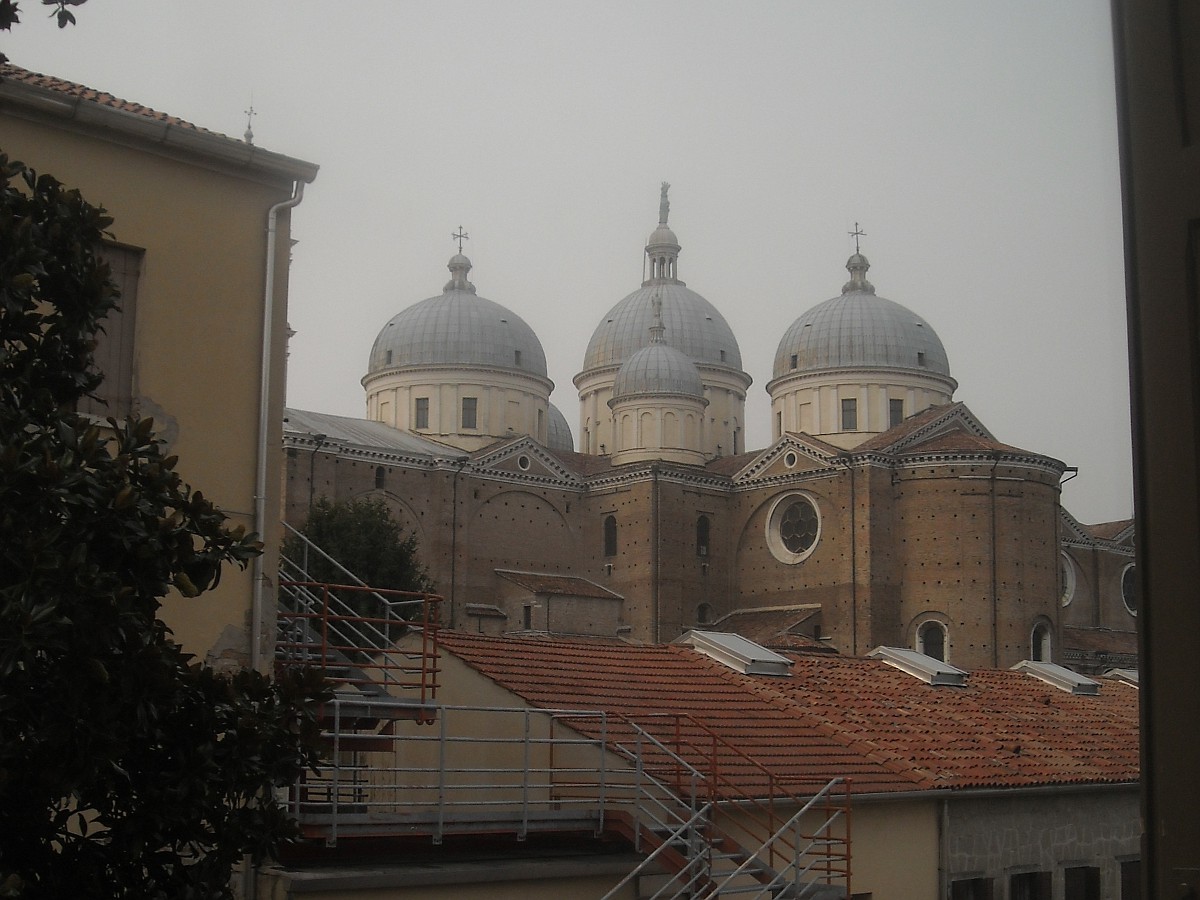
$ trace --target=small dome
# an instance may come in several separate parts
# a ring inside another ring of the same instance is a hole
[[[625,297],[610,310],[593,333],[584,358],[583,371],[621,364],[648,343],[648,328],[653,324],[652,298],[661,295],[663,303],[662,316],[672,345],[697,364],[717,366],[740,370],[742,366],[739,346],[733,332],[720,312],[705,298],[679,282],[644,286]]]
[[[869,264],[864,256],[856,252],[846,264],[852,278],[843,288],[843,293],[812,308],[795,320],[778,344],[772,376],[778,378],[795,373],[842,368],[865,369],[904,369],[950,377],[950,369],[945,349],[935,331],[924,319],[901,304],[876,295],[874,287],[864,277]]]
[[[653,248],[663,246],[672,247],[677,250],[681,248],[674,232],[663,222],[650,235],[647,240],[647,248]]]
[[[574,440],[568,423],[564,415],[554,404],[550,402],[548,410],[547,431],[547,447],[552,450],[569,451],[574,451]]]
[[[469,259],[460,253],[451,258],[449,266],[453,276],[442,294],[422,301],[398,313],[380,331],[370,352],[368,376],[387,369],[416,366],[481,366],[526,372],[541,378],[547,378],[547,365],[543,348],[535,333],[519,316],[501,305],[477,295],[474,286],[465,278],[471,267]]]
[[[639,350],[624,363],[617,374],[613,389],[613,401],[636,395],[668,394],[683,395],[704,399],[704,389],[697,369],[688,357],[668,344],[656,342]]]

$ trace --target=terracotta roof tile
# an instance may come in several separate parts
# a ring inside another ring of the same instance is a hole
[[[897,425],[864,441],[855,448],[855,452],[886,449],[924,426],[929,422],[955,408],[965,408],[964,404],[960,402],[930,407],[905,419]]]
[[[1063,645],[1065,649],[1072,649],[1092,652],[1105,651],[1129,655],[1138,653],[1137,635],[1135,631],[1117,631],[1113,629],[1066,626],[1063,630]]]
[[[1132,518],[1090,525],[1080,524],[1090,535],[1099,540],[1115,540],[1127,529],[1133,524]]]
[[[237,139],[211,131],[179,118],[153,109],[138,103],[125,100],[108,93],[63,79],[31,71],[10,63],[0,64],[0,80],[10,80],[51,90],[66,95],[191,130],[217,135],[232,140]]]
[[[733,455],[718,457],[705,463],[705,470],[711,474],[731,476],[735,474],[759,456],[762,450]]]
[[[705,630],[736,633],[769,649],[784,649],[813,652],[837,652],[831,647],[800,630],[809,628],[814,619],[819,622],[821,609],[820,604],[802,604],[798,605],[753,608],[737,610],[722,617],[705,628]]]
[[[571,451],[552,449],[548,449],[549,453],[557,458],[569,469],[579,475],[586,476],[601,474],[612,471],[613,467],[610,456],[599,456]]]
[[[583,597],[621,600],[621,596],[591,581],[581,577],[498,569],[496,573],[507,580],[535,593],[576,596]]]
[[[1137,690],[1121,684],[1103,683],[1099,697],[1072,696],[1020,672],[972,671],[965,688],[931,687],[881,661],[790,653],[794,664],[792,677],[745,676],[682,645],[633,645],[596,641],[534,641],[445,632],[442,645],[475,669],[535,705],[556,708],[602,709],[625,716],[656,734],[671,735],[676,727],[699,738],[702,728],[717,736],[718,766],[740,790],[764,791],[764,771],[810,784],[851,775],[855,792],[894,792],[936,788],[1019,787],[1054,784],[1127,782],[1138,779]],[[691,746],[680,750],[700,768],[705,757]],[[579,723],[580,730],[598,734],[595,724]]]

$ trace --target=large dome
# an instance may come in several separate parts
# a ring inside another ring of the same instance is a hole
[[[944,347],[933,328],[920,316],[898,303],[876,295],[874,288],[864,277],[870,263],[858,252],[846,264],[852,278],[844,287],[841,295],[820,303],[796,319],[778,344],[772,376],[778,378],[792,374],[833,369],[904,369],[950,377],[950,368]]]
[[[535,333],[522,319],[504,306],[477,295],[474,286],[465,278],[471,267],[468,258],[458,253],[448,264],[453,276],[442,294],[422,301],[398,313],[380,331],[370,353],[368,375],[391,369],[413,366],[478,366],[526,372],[542,378],[547,378],[547,366],[543,348]]]
[[[732,331],[720,312],[707,300],[681,283],[646,284],[627,296],[612,308],[594,331],[585,355],[583,371],[609,366],[618,366],[647,344],[649,329],[654,322],[653,299],[661,295],[663,323],[671,337],[671,344],[699,365],[712,365],[738,370],[742,368],[740,349]]]

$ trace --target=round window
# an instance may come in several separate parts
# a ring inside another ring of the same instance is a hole
[[[778,560],[787,564],[799,563],[811,555],[819,540],[821,528],[820,512],[815,501],[808,493],[794,492],[778,497],[772,505],[767,521],[766,539],[771,552]]]
[[[1140,589],[1135,565],[1130,564],[1123,570],[1121,578],[1121,589],[1122,599],[1126,608],[1130,615],[1136,616],[1138,612]]]
[[[529,469],[531,464],[529,456],[524,455],[518,456],[517,462],[520,469],[524,471]]]
[[[1064,608],[1071,603],[1076,587],[1076,578],[1075,567],[1069,556],[1064,551],[1060,559],[1060,603]]]
[[[798,463],[798,455],[793,451],[787,451],[785,454],[783,459],[785,467],[792,468]]]

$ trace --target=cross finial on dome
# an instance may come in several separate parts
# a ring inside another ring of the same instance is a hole
[[[457,240],[459,253],[461,254],[463,250],[463,241],[469,239],[469,235],[464,230],[462,226],[460,225],[457,232],[451,235],[452,239]]]
[[[859,237],[866,236],[866,233],[861,230],[858,222],[855,222],[854,231],[848,233],[851,236],[855,238],[855,253],[859,255],[860,251]]]
[[[247,115],[247,126],[243,136],[246,144],[253,144],[252,118],[257,114],[253,107],[252,96],[251,103],[248,109],[243,112]]]
[[[668,220],[670,205],[668,198],[668,192],[671,185],[664,180],[661,184],[660,201],[660,212],[659,225],[666,225]]]

